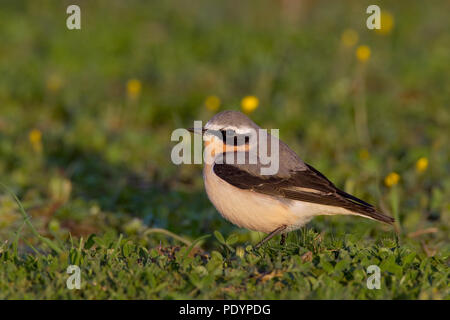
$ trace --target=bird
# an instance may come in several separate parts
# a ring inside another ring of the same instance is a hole
[[[203,174],[205,188],[208,198],[223,217],[239,227],[266,233],[266,237],[254,247],[258,248],[276,235],[281,235],[281,244],[285,244],[287,233],[299,229],[316,216],[325,215],[350,215],[363,217],[393,225],[394,219],[382,213],[372,205],[338,188],[323,174],[300,158],[288,145],[269,133],[264,137],[259,126],[243,113],[237,111],[227,110],[214,115],[202,128],[189,128],[188,130],[203,136],[204,145],[209,151],[209,159],[205,159]],[[278,143],[278,170],[270,174],[262,174],[262,169],[268,166],[263,162],[259,153],[262,141],[267,143],[267,150],[272,151],[270,141]],[[257,151],[255,161],[250,161],[251,153]],[[235,161],[239,156],[246,161]]]

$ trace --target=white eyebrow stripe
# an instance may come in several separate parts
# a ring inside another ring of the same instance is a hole
[[[206,124],[205,127],[205,129],[210,130],[232,130],[236,132],[238,134],[251,134],[252,132],[252,130],[248,130],[251,128],[241,128],[230,125],[225,126],[221,125],[214,124],[212,125]]]
[[[208,124],[208,122],[205,126],[205,129],[210,130],[220,130],[224,128],[224,126],[223,125],[213,124]],[[237,128],[233,126],[227,126],[227,128],[234,130],[238,129]]]
[[[253,132],[251,130],[250,132],[247,128],[241,129],[243,128],[237,128],[235,129],[234,129],[237,134],[244,135],[249,135]]]

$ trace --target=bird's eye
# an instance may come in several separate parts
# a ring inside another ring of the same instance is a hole
[[[226,134],[226,136],[230,137],[235,135],[235,131],[231,130],[225,130]]]
[[[230,138],[235,137],[235,132],[232,130],[220,130],[221,136],[223,143],[226,143],[227,141],[227,139],[232,139]]]
[[[248,144],[250,140],[250,136],[248,135],[244,135],[236,134],[236,132],[232,130],[220,130],[222,140],[224,144],[232,145],[234,146],[238,146],[244,144]]]
[[[232,138],[234,138],[233,141],[234,146],[237,146],[238,144],[238,137],[236,135]]]

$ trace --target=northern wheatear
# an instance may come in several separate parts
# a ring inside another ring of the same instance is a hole
[[[237,156],[242,156],[248,160],[252,151],[259,149],[261,128],[242,113],[234,111],[224,111],[211,118],[200,131],[189,129],[204,136],[205,146],[210,149],[212,160],[205,163],[203,173],[206,191],[210,200],[223,217],[237,226],[269,234],[256,247],[280,233],[284,244],[286,233],[297,229],[309,222],[314,217],[320,215],[355,215],[392,224],[394,219],[379,212],[371,205],[339,189],[320,172],[300,159],[286,144],[269,134],[261,142],[267,142],[269,151],[271,142],[276,141],[278,145],[279,165],[276,174],[262,175],[260,170],[265,166],[258,155],[255,163],[236,163]],[[256,132],[256,139],[247,138]],[[238,139],[244,135],[246,139]]]

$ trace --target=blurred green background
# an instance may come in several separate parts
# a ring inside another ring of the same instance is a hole
[[[175,165],[170,161],[171,133],[176,128],[192,126],[194,120],[206,121],[216,113],[228,109],[244,111],[263,128],[280,128],[280,137],[306,161],[328,176],[336,185],[368,201],[397,218],[401,236],[419,251],[431,255],[442,250],[448,252],[450,181],[450,63],[449,1],[378,1],[382,11],[382,29],[377,31],[366,28],[368,1],[305,1],[283,0],[242,1],[44,1],[2,1],[0,15],[0,180],[17,194],[39,232],[52,238],[65,239],[102,233],[140,235],[150,228],[163,228],[190,240],[218,229],[225,234],[237,232],[242,243],[258,241],[261,235],[236,228],[221,218],[205,196],[200,165]],[[393,233],[391,228],[370,221],[351,217],[317,218],[310,226],[319,232],[341,234],[355,231],[369,238]],[[23,221],[12,197],[3,191],[0,195],[0,240],[11,239]],[[68,30],[66,9],[71,3],[81,6],[81,30]],[[159,233],[150,238],[149,245],[174,244],[175,239]]]

